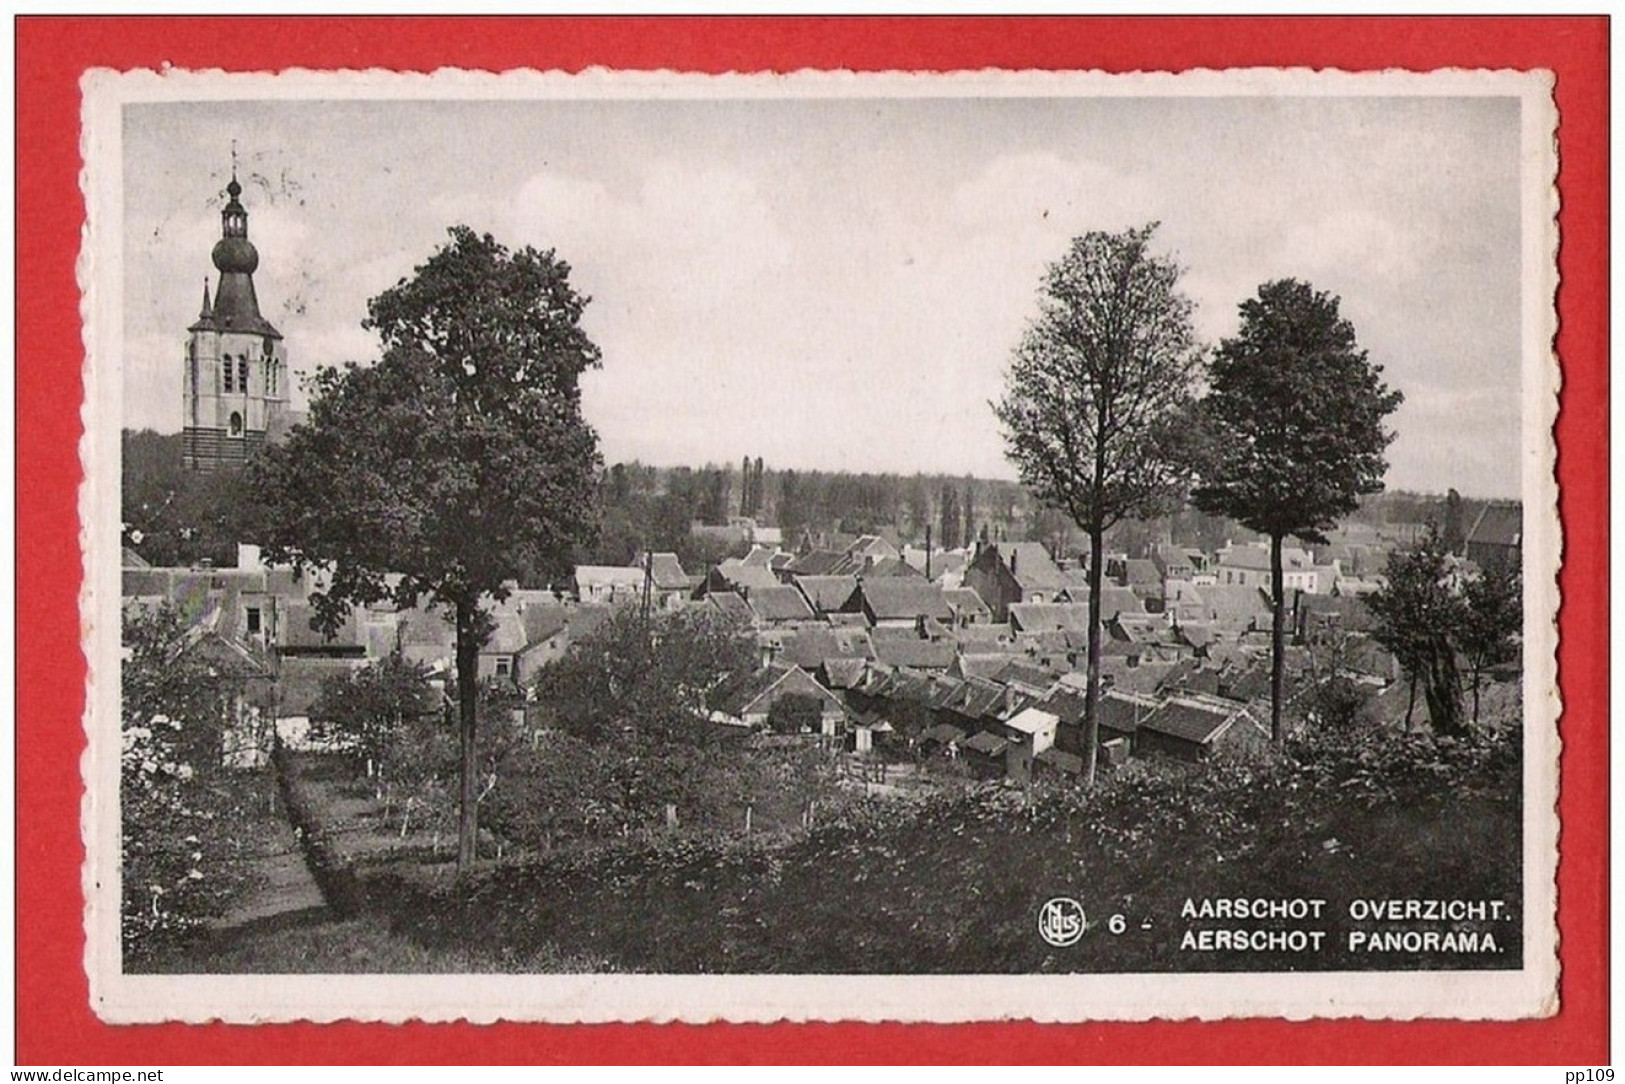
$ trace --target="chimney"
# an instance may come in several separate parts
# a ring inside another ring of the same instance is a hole
[[[1012,545],[1009,560],[1009,569],[1013,576],[1017,573],[1017,549]]]
[[[932,581],[932,529],[930,524],[927,524],[925,534],[925,548],[926,552],[925,561],[925,574],[928,581]]]
[[[916,631],[918,636],[922,639],[926,638],[926,618],[924,614],[916,615]]]

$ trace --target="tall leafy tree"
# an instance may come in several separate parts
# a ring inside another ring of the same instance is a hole
[[[310,711],[312,737],[347,748],[367,762],[369,773],[386,782],[393,774],[393,757],[407,741],[408,730],[414,722],[441,715],[441,704],[423,666],[409,662],[398,651],[356,671],[325,678],[318,697]]]
[[[956,549],[961,545],[959,503],[956,489],[946,483],[942,488],[940,498],[940,546],[945,549]]]
[[[1202,454],[1202,482],[1192,496],[1201,510],[1230,517],[1270,539],[1273,612],[1271,706],[1273,738],[1283,742],[1284,639],[1285,605],[1282,564],[1283,539],[1291,535],[1309,542],[1324,542],[1324,531],[1357,508],[1360,497],[1382,491],[1386,448],[1392,438],[1384,423],[1403,398],[1381,381],[1382,371],[1358,344],[1352,324],[1340,315],[1338,297],[1291,279],[1267,283],[1242,305],[1239,333],[1221,343],[1208,374],[1210,389],[1201,409],[1209,442]]]
[[[1157,515],[1171,509],[1183,494],[1187,479],[1186,457],[1179,453],[1179,422],[1188,409],[1199,353],[1192,322],[1193,304],[1178,290],[1179,266],[1150,250],[1156,223],[1118,233],[1091,232],[1074,240],[1065,255],[1047,269],[1040,294],[1039,309],[1008,365],[1004,398],[993,406],[1005,432],[1006,452],[1036,500],[1067,513],[1090,538],[1088,656],[1084,722],[1085,776],[1092,781],[1097,759],[1101,640],[1101,598],[1104,534],[1119,520]]]
[[[405,607],[426,598],[454,615],[459,696],[460,796],[458,867],[465,872],[475,858],[477,834],[476,674],[479,650],[493,629],[487,606],[513,582],[562,566],[590,522],[599,459],[596,434],[582,417],[579,378],[599,363],[599,351],[579,325],[587,301],[569,283],[569,267],[551,251],[511,250],[460,225],[450,230],[450,240],[413,274],[371,301],[366,326],[379,332],[384,354],[376,365],[323,371],[315,378],[309,421],[260,460],[255,472],[270,560],[326,569],[325,587],[312,595],[320,624],[334,628],[351,606],[387,599]]]
[[[1487,569],[1465,583],[1463,590],[1464,611],[1459,636],[1460,647],[1469,668],[1472,696],[1472,723],[1477,726],[1480,709],[1480,687],[1486,673],[1492,668],[1516,658],[1522,623],[1522,586],[1520,569],[1513,567]]]
[[[1465,552],[1466,525],[1462,498],[1455,488],[1450,488],[1446,496],[1443,518],[1442,536],[1444,545],[1449,552],[1460,555]]]
[[[977,531],[977,486],[969,479],[965,479],[965,494],[960,499],[960,512],[965,518],[965,525],[959,531],[959,546],[964,546]]]
[[[1461,688],[1456,659],[1457,645],[1468,614],[1464,602],[1452,583],[1450,556],[1440,535],[1430,530],[1413,546],[1389,555],[1385,587],[1366,598],[1375,620],[1372,637],[1394,654],[1410,683],[1405,726],[1410,728],[1418,687],[1423,691],[1432,727],[1441,734],[1452,734],[1461,730]]]

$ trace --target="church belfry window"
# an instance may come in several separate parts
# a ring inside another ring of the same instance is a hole
[[[247,357],[245,355],[239,357],[238,364],[238,375],[239,391],[246,394],[249,390],[249,380],[248,376],[249,368]]]
[[[223,356],[222,369],[222,387],[224,392],[234,392],[234,369],[233,362],[230,355]]]

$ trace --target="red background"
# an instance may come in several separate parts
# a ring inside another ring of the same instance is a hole
[[[1432,1062],[1606,1064],[1607,997],[1607,23],[1605,18],[648,18],[435,19],[431,18],[22,18],[17,21],[17,831],[16,1058],[20,1064],[363,1063],[675,1061],[688,1062]],[[1045,68],[1121,70],[1283,65],[1353,69],[1468,67],[1547,68],[1557,72],[1562,197],[1558,348],[1564,364],[1558,464],[1565,543],[1560,680],[1564,694],[1559,901],[1563,964],[1561,1014],[1549,1020],[1506,1024],[1252,1021],[1078,1025],[490,1026],[443,1025],[105,1026],[89,1012],[83,953],[79,818],[83,659],[79,651],[76,490],[82,355],[74,269],[84,212],[78,185],[79,76],[88,67],[164,66],[233,69],[380,67],[425,71],[444,66],[577,69],[591,65],[698,70]]]

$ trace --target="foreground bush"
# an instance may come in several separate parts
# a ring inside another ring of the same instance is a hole
[[[174,610],[167,607],[129,610],[124,617],[123,639],[120,804],[121,830],[121,924],[125,966],[132,970],[185,942],[197,929],[224,912],[249,880],[249,841],[240,830],[252,806],[270,801],[270,784],[266,773],[228,770],[222,766],[223,734],[240,684],[209,659]]]
[[[1519,940],[1495,957],[1362,959],[1339,948],[1314,958],[1180,954],[1175,928],[1185,898],[1242,893],[1333,898],[1392,895],[1521,900],[1520,729],[1514,727],[1456,742],[1371,731],[1301,742],[1261,764],[1219,763],[1197,768],[1137,762],[1091,793],[988,785],[966,793],[858,802],[810,833],[784,839],[664,836],[504,863],[460,885],[430,873],[398,870],[380,877],[371,898],[390,908],[399,929],[425,944],[559,952],[605,959],[624,969],[669,972],[940,972],[1117,971],[1313,967],[1518,966]],[[1052,949],[1034,934],[1038,907],[1057,894],[1082,901],[1096,929],[1073,949]],[[1111,914],[1125,916],[1122,935],[1103,932]]]

